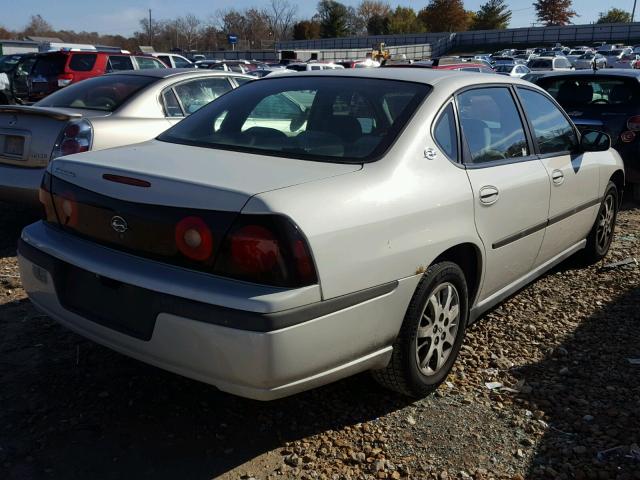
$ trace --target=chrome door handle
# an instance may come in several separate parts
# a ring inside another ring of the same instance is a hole
[[[480,202],[485,205],[491,205],[497,202],[499,195],[499,191],[496,187],[492,186],[485,186],[480,189],[479,194],[480,198]]]
[[[564,175],[562,171],[557,169],[552,171],[552,180],[555,185],[561,185],[564,181]]]

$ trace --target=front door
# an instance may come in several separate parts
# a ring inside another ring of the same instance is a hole
[[[547,172],[541,161],[534,155],[511,89],[507,86],[469,89],[457,95],[460,123],[464,139],[465,161],[468,177],[474,194],[476,227],[485,249],[485,275],[478,298],[480,302],[499,293],[503,289],[525,275],[531,270],[543,241],[549,206],[550,187]]]

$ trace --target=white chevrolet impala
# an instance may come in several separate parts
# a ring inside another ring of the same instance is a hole
[[[39,194],[47,217],[23,231],[18,249],[23,285],[38,308],[79,334],[135,358],[239,395],[264,400],[282,397],[369,369],[382,384],[407,395],[424,396],[444,380],[456,359],[468,325],[493,306],[574,253],[593,263],[607,254],[624,185],[624,168],[607,135],[592,130],[580,134],[557,103],[540,88],[514,78],[468,73],[389,68],[385,69],[295,74],[252,82],[209,104],[150,142],[59,158],[50,164]]]

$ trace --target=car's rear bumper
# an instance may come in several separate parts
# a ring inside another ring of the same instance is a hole
[[[0,164],[0,201],[31,206],[38,206],[38,191],[45,169],[43,168],[27,168],[8,165]]]
[[[168,307],[155,313],[149,338],[124,331],[69,307],[65,302],[71,292],[61,292],[60,269],[73,263],[79,268],[86,269],[86,252],[82,252],[74,262],[51,253],[51,245],[43,243],[59,234],[48,235],[50,228],[40,223],[26,228],[19,245],[19,261],[23,286],[37,307],[67,327],[88,338],[122,353],[173,372],[214,385],[223,391],[260,400],[269,400],[289,395],[333,381],[361,371],[384,367],[390,358],[392,345],[419,277],[412,277],[352,295],[341,303],[322,301],[278,311],[278,304],[291,306],[292,291],[271,295],[268,303],[245,302],[245,311],[234,307],[240,303],[223,295],[218,305],[177,296],[166,302],[167,293],[137,285],[125,285],[144,291],[150,308],[158,304]],[[135,257],[94,245],[97,260],[123,270],[136,268]],[[129,267],[112,260],[117,256],[129,257]],[[202,273],[182,272],[202,279]],[[172,278],[176,284],[181,277],[177,275]],[[242,285],[238,282],[238,290],[242,291]],[[154,262],[147,262],[154,269]],[[263,312],[259,309],[276,310]]]

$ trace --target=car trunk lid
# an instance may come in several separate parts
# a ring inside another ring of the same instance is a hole
[[[8,106],[0,106],[0,164],[5,164],[35,168],[43,168],[48,164],[54,147],[61,134],[62,130],[71,122],[86,118],[94,118],[98,116],[107,116],[109,113],[66,108],[56,108],[32,106],[6,105]]]
[[[51,164],[52,174],[66,181],[103,195],[131,202],[186,208],[209,209],[238,212],[252,195],[353,172],[362,169],[361,164],[345,164],[318,162],[174,144],[153,140],[142,144],[92,152],[81,156],[60,157]],[[105,180],[104,175],[112,175],[149,183],[149,187],[138,187],[118,181]]]

